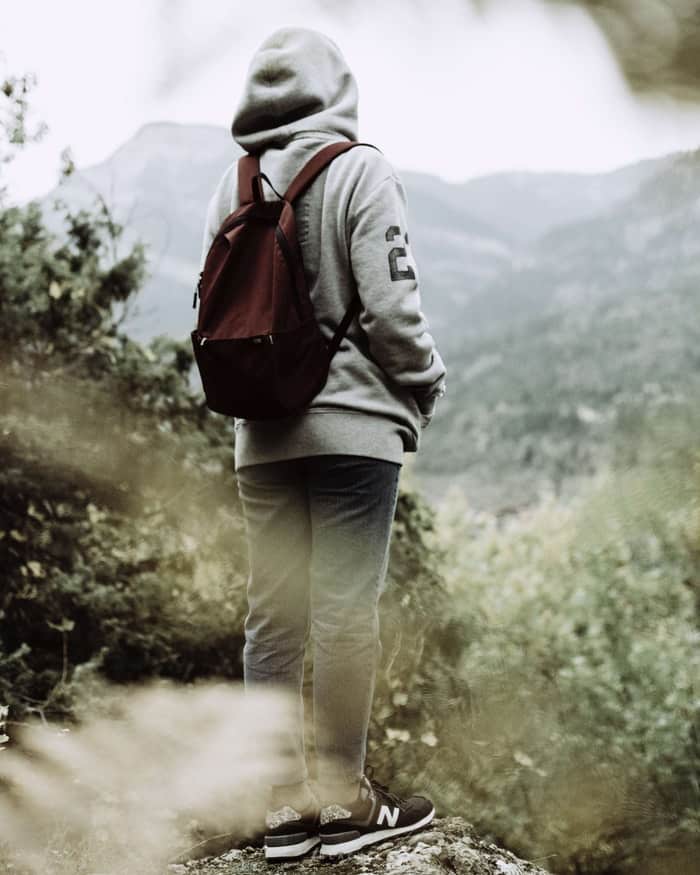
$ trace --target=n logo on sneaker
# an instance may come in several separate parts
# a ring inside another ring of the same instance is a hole
[[[381,805],[379,813],[377,817],[377,825],[384,823],[390,827],[395,827],[399,818],[400,810],[397,806],[392,808],[386,805]]]

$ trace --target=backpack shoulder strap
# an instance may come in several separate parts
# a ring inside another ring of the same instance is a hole
[[[365,145],[380,150],[372,144],[353,141],[338,141],[327,145],[312,157],[293,180],[283,198],[291,203],[299,196],[334,158],[356,146]],[[361,300],[357,290],[352,298],[350,303],[328,346],[329,359],[335,355],[352,321],[361,308]]]
[[[239,204],[242,205],[263,200],[262,183],[260,177],[260,164],[259,155],[255,154],[247,154],[238,159],[238,186]]]
[[[291,203],[299,196],[334,158],[356,146],[365,145],[380,150],[372,144],[353,141],[340,141],[331,143],[323,148],[311,158],[292,181],[284,196],[285,200]]]

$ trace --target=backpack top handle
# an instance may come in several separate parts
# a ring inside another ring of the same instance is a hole
[[[260,170],[259,155],[247,154],[239,159],[238,164],[238,183],[239,201],[240,205],[248,204],[254,201],[259,202],[263,201],[262,183],[260,177]]]

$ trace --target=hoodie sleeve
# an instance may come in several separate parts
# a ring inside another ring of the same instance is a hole
[[[410,389],[416,400],[423,418],[423,427],[427,426],[434,412],[436,400],[446,392],[446,367],[438,351],[421,308],[418,271],[409,243],[405,188],[393,172],[364,195],[355,192],[349,205],[348,226],[350,260],[362,305],[358,321],[368,337],[370,353],[390,377],[399,384]]]

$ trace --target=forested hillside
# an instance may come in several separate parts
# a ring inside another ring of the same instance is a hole
[[[700,153],[689,153],[664,164],[656,174],[647,179],[635,195],[597,218],[555,229],[536,242],[500,278],[465,306],[459,315],[465,336],[446,345],[452,378],[434,429],[426,433],[419,469],[431,478],[433,491],[457,475],[478,504],[504,508],[526,504],[541,490],[576,490],[578,477],[595,472],[610,459],[614,446],[643,414],[660,407],[682,410],[694,403],[700,386],[700,329],[697,317],[700,283],[700,247],[696,230],[700,190]]]

